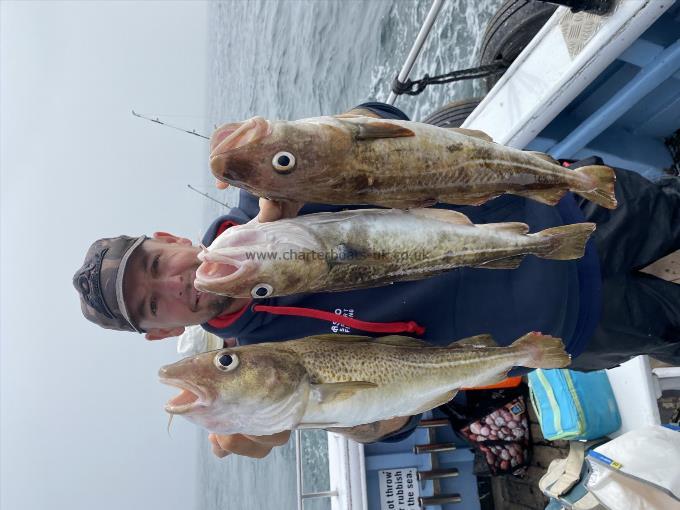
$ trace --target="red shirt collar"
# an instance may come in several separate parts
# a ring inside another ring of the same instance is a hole
[[[248,309],[252,301],[251,300],[239,310],[235,312],[226,312],[220,315],[219,315],[208,321],[209,325],[216,328],[225,328],[231,325],[242,316],[244,312]]]

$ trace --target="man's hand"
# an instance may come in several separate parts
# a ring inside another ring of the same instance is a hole
[[[275,221],[279,219],[295,218],[304,204],[295,202],[272,200],[261,198],[259,200],[259,205],[260,211],[257,217],[253,220],[261,223]],[[216,179],[216,187],[219,189],[227,189],[230,185]]]
[[[264,458],[276,446],[280,446],[288,442],[291,434],[289,430],[267,436],[256,436],[241,434],[226,435],[210,434],[208,437],[212,445],[212,450],[214,455],[221,458],[233,453],[254,458]],[[402,428],[408,421],[410,417],[398,417],[390,419],[349,428],[330,428],[328,431],[343,435],[357,442],[368,443],[376,441]]]
[[[285,444],[289,439],[291,431],[283,431],[276,434],[265,436],[254,436],[242,434],[223,435],[213,434],[209,434],[208,438],[212,445],[213,454],[218,457],[222,458],[232,453],[255,458],[263,458],[271,451],[273,447]]]
[[[259,202],[260,211],[257,217],[257,221],[261,223],[275,221],[281,219],[292,218],[296,217],[303,205],[301,203],[285,201],[278,201],[261,198],[260,197]]]

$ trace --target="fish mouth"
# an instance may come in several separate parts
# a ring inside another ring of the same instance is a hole
[[[170,399],[165,405],[166,412],[173,414],[186,414],[199,407],[207,407],[213,402],[202,389],[196,385],[181,379],[169,378],[163,377],[161,368],[160,382],[167,385],[175,387],[182,390],[178,395]]]
[[[245,261],[226,256],[214,256],[202,258],[203,261],[196,272],[196,278],[194,282],[194,286],[197,290],[207,292],[214,292],[215,285],[219,285],[221,290],[227,285],[235,281],[243,281],[255,272],[255,264],[251,261]]]
[[[257,254],[271,251],[271,247],[266,241],[266,236],[262,233],[255,230],[233,227],[233,230],[228,231],[217,239],[209,249],[205,249],[197,255],[201,263],[196,271],[196,277],[193,286],[200,291],[217,292],[214,287],[219,286],[220,291],[232,282],[243,282],[255,273],[260,265],[257,261]]]
[[[231,150],[237,149],[258,141],[272,133],[271,127],[268,121],[262,117],[257,116],[242,122],[226,124],[218,128],[213,134],[211,138],[211,149],[210,160]]]

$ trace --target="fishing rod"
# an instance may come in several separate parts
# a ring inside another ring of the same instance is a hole
[[[153,118],[145,116],[136,112],[132,109],[131,111],[133,116],[147,120],[167,127],[200,137],[208,140],[211,138],[199,133],[194,129],[190,130],[169,124],[162,121],[157,117]]]
[[[187,184],[187,187],[192,190],[209,199],[227,208],[231,208],[230,207],[227,203],[224,203],[216,199],[208,194],[201,191],[195,188],[189,184]]]

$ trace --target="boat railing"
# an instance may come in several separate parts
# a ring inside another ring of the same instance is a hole
[[[298,510],[304,510],[304,501],[309,499],[326,498],[333,498],[338,496],[338,491],[336,490],[321,491],[315,492],[304,492],[303,481],[302,452],[301,444],[302,442],[302,431],[298,429],[294,431],[295,441],[296,472],[297,490],[297,506]]]
[[[431,6],[427,16],[419,32],[406,60],[399,73],[397,78],[399,82],[404,82],[407,78],[420,52],[443,5],[443,0],[434,0]],[[392,106],[396,100],[397,96],[395,92],[391,92],[386,102]]]

